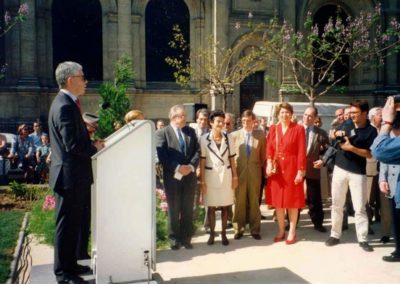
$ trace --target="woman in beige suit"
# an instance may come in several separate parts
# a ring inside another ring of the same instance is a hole
[[[223,132],[225,114],[221,111],[213,111],[210,115],[211,132],[205,135],[200,138],[201,157],[200,162],[200,185],[205,205],[208,209],[207,217],[210,225],[210,236],[207,244],[211,246],[214,242],[215,232],[215,211],[216,207],[221,207],[222,213],[222,229],[221,236],[223,245],[228,245],[229,242],[226,236],[226,231],[228,215],[228,207],[233,204],[234,194],[234,190],[238,185],[238,180],[235,163],[233,158],[236,154],[232,139],[230,135]]]

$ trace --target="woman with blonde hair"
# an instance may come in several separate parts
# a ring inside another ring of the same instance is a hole
[[[278,223],[278,235],[274,238],[274,242],[284,241],[285,237],[285,226],[284,222],[286,209],[288,212],[290,227],[286,244],[292,244],[296,242],[296,227],[299,209],[305,207],[305,202],[303,184],[303,180],[305,175],[306,163],[305,128],[292,121],[293,115],[293,107],[288,103],[284,102],[277,106],[278,123],[271,126],[267,138],[267,160],[266,175],[268,176],[266,190],[266,203],[276,208],[276,216]]]
[[[144,118],[144,113],[142,111],[135,109],[136,110],[132,110],[127,113],[124,118],[125,122],[125,123],[129,123],[130,121],[137,120],[143,120]]]

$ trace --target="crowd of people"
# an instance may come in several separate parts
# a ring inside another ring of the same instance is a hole
[[[168,203],[168,234],[171,250],[194,248],[191,242],[194,233],[193,220],[196,209],[203,203],[207,211],[204,226],[209,234],[208,245],[214,245],[216,236],[216,210],[222,210],[221,244],[227,246],[230,242],[225,231],[233,226],[235,240],[240,240],[246,232],[247,227],[252,238],[256,241],[262,240],[260,206],[264,191],[266,204],[274,209],[278,228],[273,242],[285,241],[288,246],[297,243],[297,228],[300,212],[307,203],[311,220],[317,232],[325,233],[320,181],[320,169],[325,166],[331,169],[332,223],[330,235],[324,243],[328,246],[338,245],[347,220],[346,215],[352,214],[347,203],[353,206],[358,244],[366,252],[374,251],[368,242],[369,225],[373,220],[384,224],[381,242],[390,241],[390,229],[384,226],[392,224],[395,250],[391,255],[382,257],[385,262],[400,262],[400,185],[398,181],[400,158],[400,120],[393,97],[389,97],[384,108],[371,108],[365,100],[355,100],[345,109],[337,110],[329,134],[320,128],[321,120],[315,107],[310,106],[304,112],[302,120],[296,121],[292,105],[285,102],[277,105],[277,123],[268,125],[265,119],[256,117],[252,110],[245,110],[238,119],[239,126],[235,128],[235,115],[217,110],[200,109],[196,114],[196,123],[187,124],[187,115],[183,105],[174,105],[169,112],[169,125],[162,120],[156,122],[155,142],[162,183]],[[85,92],[87,83],[82,66],[74,62],[63,62],[56,67],[55,77],[60,89],[51,106],[49,114],[49,137],[40,131],[40,124],[35,126],[35,132],[29,135],[26,125],[21,125],[18,130],[18,136],[9,155],[18,161],[20,167],[32,167],[30,160],[36,157],[39,168],[49,163],[49,185],[54,191],[56,202],[56,216],[54,272],[58,283],[89,283],[79,276],[90,271],[90,267],[79,265],[77,260],[88,258],[88,246],[90,231],[90,190],[93,179],[91,156],[104,147],[104,141],[94,139],[98,117],[92,114],[82,113],[79,99]],[[133,110],[125,115],[125,123],[146,118],[141,110]],[[286,216],[289,222],[287,237],[285,225]],[[4,144],[4,139],[0,136],[0,146]],[[114,129],[122,127],[120,122]]]
[[[238,128],[233,128],[235,119],[232,114],[204,109],[197,111],[195,123],[186,124],[186,114],[183,106],[179,105],[172,107],[169,114],[170,124],[156,130],[156,141],[157,153],[164,172],[164,187],[168,201],[169,233],[171,249],[176,250],[182,246],[191,250],[193,208],[202,203],[206,209],[205,230],[210,234],[207,245],[213,245],[218,234],[215,230],[215,211],[221,209],[221,245],[230,245],[225,232],[232,221],[236,240],[240,240],[247,230],[255,240],[261,240],[260,228],[262,215],[260,211],[261,197],[264,189],[266,205],[273,209],[277,224],[277,231],[273,242],[285,241],[289,245],[297,243],[296,230],[301,210],[307,205],[310,218],[315,230],[324,234],[328,231],[324,224],[324,215],[321,191],[321,167],[328,167],[331,202],[331,229],[325,243],[329,247],[339,245],[342,232],[348,228],[348,215],[354,215],[357,242],[366,253],[374,250],[368,241],[368,235],[376,233],[371,228],[372,222],[381,222],[381,243],[387,243],[394,237],[397,249],[389,256],[385,256],[382,260],[391,262],[400,261],[399,238],[399,214],[400,192],[397,188],[399,172],[397,160],[390,154],[382,158],[377,154],[372,155],[371,146],[379,141],[381,125],[390,125],[392,129],[388,135],[394,140],[400,133],[400,116],[382,120],[382,108],[376,107],[370,109],[367,100],[355,100],[346,109],[337,109],[329,133],[322,129],[317,107],[308,106],[300,120],[296,119],[291,103],[280,103],[276,108],[277,124],[266,125],[265,119],[257,118],[251,110],[245,110],[238,121]],[[286,217],[289,223],[285,227]]]
[[[51,160],[51,149],[49,143],[49,138],[47,133],[43,132],[41,122],[37,119],[32,126],[33,130],[30,134],[29,126],[26,124],[22,124],[18,126],[16,136],[8,141],[6,135],[0,135],[0,155],[3,163],[2,168],[2,175],[5,175],[6,171],[5,160],[9,159],[11,168],[19,169],[23,174],[23,180],[28,183],[46,183],[48,180],[49,165]],[[7,144],[11,144],[10,148],[7,147]]]

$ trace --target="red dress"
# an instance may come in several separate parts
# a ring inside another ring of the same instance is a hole
[[[305,134],[304,127],[295,123],[290,123],[284,135],[283,136],[281,124],[271,126],[267,139],[267,144],[266,149],[267,155],[267,159],[274,159],[275,155],[277,141],[275,137],[276,133],[278,134],[278,150],[277,154],[278,168],[279,170],[277,174],[268,177],[266,188],[266,201],[268,205],[271,205],[277,208],[301,208],[305,207],[304,188],[303,182],[295,185],[294,181],[298,170],[306,171],[306,157]]]

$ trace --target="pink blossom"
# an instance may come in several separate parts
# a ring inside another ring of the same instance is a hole
[[[26,16],[27,15],[29,11],[29,7],[28,4],[24,3],[25,4],[21,4],[19,8],[18,13],[19,14],[23,16]]]
[[[167,212],[168,208],[168,203],[166,202],[161,202],[160,204],[160,208],[162,212]]]
[[[42,206],[42,210],[45,211],[49,211],[54,209],[55,207],[55,197],[51,195],[46,195],[45,199]]]

